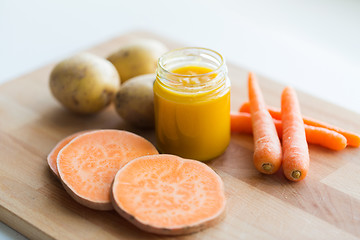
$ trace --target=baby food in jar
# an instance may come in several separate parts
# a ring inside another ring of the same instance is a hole
[[[212,50],[203,48],[183,48],[171,51],[165,54],[159,59],[156,80],[154,84],[155,123],[156,131],[157,146],[162,153],[168,153],[177,155],[185,158],[189,158],[204,161],[212,159],[222,154],[228,146],[230,139],[230,81],[227,75],[227,69],[223,57],[218,53]]]

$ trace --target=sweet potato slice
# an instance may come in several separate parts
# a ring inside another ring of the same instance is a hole
[[[117,171],[127,163],[135,158],[146,155],[156,154],[158,153],[155,147],[145,139],[139,136],[129,132],[117,130],[97,130],[82,134],[75,138],[60,150],[57,160],[57,166],[62,183],[69,194],[79,203],[91,208],[99,210],[110,210],[113,208],[111,203],[110,196],[111,184]]]
[[[51,171],[52,171],[52,173],[59,177],[59,174],[57,168],[57,158],[58,154],[62,148],[66,145],[72,140],[76,137],[88,131],[79,131],[81,132],[77,132],[71,135],[66,137],[58,142],[57,144],[48,155],[47,157],[47,161]]]
[[[209,167],[205,164],[198,161],[185,159],[172,155],[161,154],[161,155],[144,156],[133,160],[119,170],[114,179],[112,187],[112,200],[115,210],[122,216],[142,230],[158,234],[171,235],[176,235],[187,234],[202,230],[215,224],[223,218],[225,211],[225,200],[223,183],[220,177]]]

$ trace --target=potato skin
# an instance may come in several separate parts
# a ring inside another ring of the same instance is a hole
[[[157,66],[158,58],[166,52],[168,51],[167,47],[159,41],[151,39],[138,39],[131,42],[121,48],[117,51],[112,54],[107,58],[116,68],[119,74],[122,83],[133,77],[144,74],[155,73]]]
[[[101,110],[111,103],[116,92],[119,88],[120,82],[118,74],[113,65],[107,60],[89,53],[82,53],[66,59],[57,64],[52,71],[50,75],[50,79],[49,83],[52,94],[60,103],[68,109],[76,113],[85,114],[90,114],[95,113]]]
[[[125,82],[116,94],[114,101],[116,110],[119,115],[127,122],[132,125],[139,128],[154,128],[154,106],[153,85],[156,78],[156,74],[145,74],[132,78]]]

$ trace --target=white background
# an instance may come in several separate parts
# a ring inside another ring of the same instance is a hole
[[[82,50],[129,31],[138,30],[147,30],[189,45],[212,48],[222,53],[228,61],[270,78],[287,84],[323,99],[360,113],[360,0],[304,0],[300,1],[284,0],[200,0],[162,1],[158,0],[128,1],[105,0],[101,1],[84,1],[66,0],[58,1],[44,0],[20,1],[0,0],[0,84],[51,62],[57,61],[77,51]],[[0,239],[24,239],[20,235],[0,223]]]

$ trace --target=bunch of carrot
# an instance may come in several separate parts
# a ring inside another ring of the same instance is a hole
[[[299,104],[296,93],[292,88],[287,87],[283,90],[281,98],[281,110],[271,107],[267,107],[263,98],[262,93],[257,81],[254,77],[252,73],[249,73],[248,85],[249,97],[249,102],[244,103],[237,113],[231,113],[231,128],[232,132],[243,133],[252,133],[254,137],[254,155],[253,162],[257,170],[266,174],[274,174],[283,164],[283,170],[285,175],[289,180],[296,181],[304,179],[309,169],[309,154],[307,142],[320,145],[333,150],[342,150],[347,146],[360,147],[360,136],[331,125],[317,121],[307,117],[302,117]],[[279,138],[283,139],[281,144]]]

